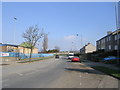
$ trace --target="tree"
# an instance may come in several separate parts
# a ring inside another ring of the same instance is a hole
[[[56,49],[51,49],[53,50],[48,50],[47,53],[56,53],[60,51]]]
[[[46,52],[48,47],[48,34],[46,34],[44,33],[43,46],[43,51]]]
[[[43,33],[41,32],[39,32],[39,28],[36,26],[38,25],[34,26],[31,26],[24,32],[22,36],[25,40],[28,44],[29,42],[29,46],[31,50],[30,53],[29,62],[31,59],[33,49],[38,41],[39,39],[43,37]]]
[[[58,53],[60,51],[60,47],[58,46],[53,47],[55,48],[56,51],[57,49]]]

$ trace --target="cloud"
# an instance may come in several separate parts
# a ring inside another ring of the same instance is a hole
[[[71,40],[75,39],[75,36],[73,35],[68,35],[70,36],[65,36],[64,39],[67,40]]]

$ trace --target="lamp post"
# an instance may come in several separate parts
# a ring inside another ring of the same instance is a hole
[[[15,44],[15,29],[14,27],[14,31],[13,34],[14,32],[13,38],[14,36],[13,40],[13,44]],[[14,18],[15,24],[17,20],[17,19],[15,16]]]
[[[118,23],[118,2],[115,2],[115,12],[116,20],[116,24],[117,36],[117,56],[119,59],[119,52],[120,54],[119,49],[120,49],[119,46],[119,36]],[[117,64],[120,64],[120,62],[118,58],[117,60]]]

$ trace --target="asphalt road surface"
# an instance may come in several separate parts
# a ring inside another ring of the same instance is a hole
[[[61,59],[55,59],[55,58],[44,60],[39,61],[31,63],[24,64],[20,64],[8,65],[2,67],[2,87],[5,88],[118,88],[118,80],[110,76],[104,74],[91,68],[87,66],[82,63],[76,62],[71,62],[63,57],[59,58]]]

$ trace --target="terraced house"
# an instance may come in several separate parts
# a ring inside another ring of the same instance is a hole
[[[120,29],[118,30],[117,30],[113,32],[109,31],[108,33],[107,31],[107,35],[96,41],[97,48],[97,52],[98,50],[111,51],[116,50],[120,50],[120,42],[119,44],[120,40]]]

